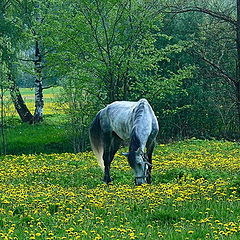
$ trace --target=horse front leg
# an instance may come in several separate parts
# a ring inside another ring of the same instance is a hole
[[[148,184],[151,184],[152,180],[151,174],[152,168],[152,156],[155,145],[155,143],[153,143],[148,146],[147,147],[147,159],[149,163],[147,177],[146,179]]]

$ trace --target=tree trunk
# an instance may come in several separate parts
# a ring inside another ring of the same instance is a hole
[[[240,79],[238,83],[237,81],[235,84],[236,92],[236,101],[237,107],[238,121],[240,127]]]
[[[1,143],[2,141],[1,145],[1,149],[0,154],[5,155],[6,155],[7,150],[6,146],[7,147],[6,135],[5,130],[5,120],[4,103],[4,90],[2,84],[1,87],[1,91],[0,98],[1,104],[0,102],[1,108],[1,125],[0,123],[1,131]]]
[[[237,56],[236,79],[235,85],[236,91],[236,96],[237,110],[239,125],[240,127],[240,0],[237,0],[237,19],[236,32],[237,30],[236,38]]]
[[[16,84],[14,80],[13,80],[11,75],[9,75],[10,84],[10,92],[11,98],[14,104],[15,108],[19,115],[22,121],[25,122],[32,123],[33,121],[33,116],[27,107],[21,95],[19,88]]]
[[[42,68],[41,63],[42,59],[40,51],[39,42],[40,41],[36,40],[35,45],[35,58],[34,62],[35,68],[36,77],[35,78],[35,106],[34,119],[34,123],[41,122],[43,119],[43,109],[44,103],[43,98],[43,94],[42,75]]]

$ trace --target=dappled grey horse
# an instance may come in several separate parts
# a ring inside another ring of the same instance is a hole
[[[111,182],[110,171],[110,166],[115,154],[119,148],[122,140],[130,139],[129,152],[124,154],[128,159],[129,164],[135,173],[135,184],[140,185],[144,183],[151,183],[152,155],[155,144],[155,140],[159,129],[157,119],[150,105],[146,99],[142,99],[137,102],[121,101],[117,101],[110,104],[98,112],[90,127],[90,131],[89,132],[92,149],[96,156],[101,167],[104,172],[104,181],[107,183]]]

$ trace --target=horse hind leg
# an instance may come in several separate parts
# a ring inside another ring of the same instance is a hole
[[[118,137],[118,135],[114,132],[113,131],[113,135],[111,147],[111,161],[113,160],[114,156],[120,147],[121,143],[122,143],[122,139]]]
[[[111,150],[112,146],[112,132],[107,132],[109,133],[104,133],[103,139],[104,145],[103,157],[104,165],[104,176],[103,181],[108,184],[109,183],[113,180],[112,179],[110,176],[110,166],[112,159],[112,154]]]
[[[105,144],[103,156],[104,164],[104,176],[103,181],[107,183],[107,184],[111,182],[112,180],[112,178],[110,176],[110,166],[115,154],[119,148],[121,143],[121,139],[114,133],[108,135],[106,135],[104,139]]]
[[[104,148],[103,154],[104,168],[104,176],[103,181],[108,184],[108,183],[112,181],[111,177],[110,176],[110,157],[111,141],[111,134],[107,134],[105,133],[103,138]]]

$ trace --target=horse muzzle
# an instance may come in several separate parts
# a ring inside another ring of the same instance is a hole
[[[142,185],[143,184],[147,183],[146,177],[136,177],[135,180],[135,185],[138,186]]]

